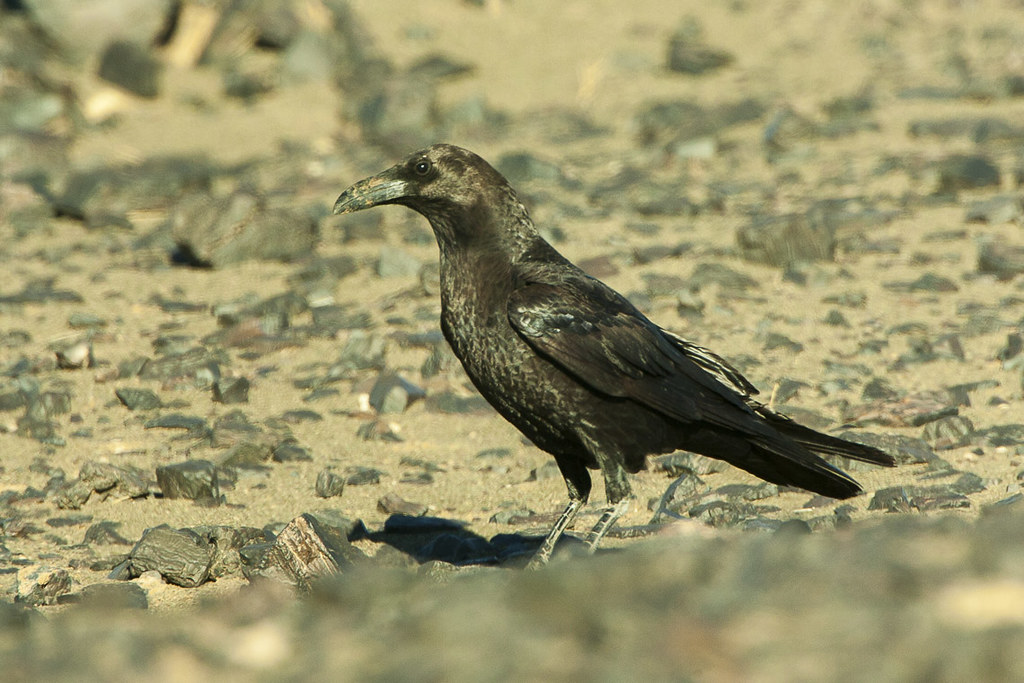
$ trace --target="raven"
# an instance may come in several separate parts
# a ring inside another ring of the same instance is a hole
[[[591,551],[628,507],[630,490],[627,474],[644,468],[646,456],[683,449],[726,461],[765,480],[782,485],[795,486],[836,498],[847,498],[863,492],[856,481],[814,453],[840,456],[891,467],[894,458],[880,450],[817,432],[775,412],[752,398],[758,391],[742,374],[719,356],[654,324],[624,297],[571,263],[542,238],[507,180],[478,155],[450,144],[436,144],[342,192],[333,208],[337,215],[385,204],[402,204],[428,219],[440,249],[441,330],[482,397],[538,447],[553,455],[568,487],[569,502],[529,564],[534,568],[546,563],[563,531],[571,524],[591,492],[589,469],[602,469],[608,505],[585,541]]]

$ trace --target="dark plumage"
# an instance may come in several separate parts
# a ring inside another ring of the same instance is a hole
[[[592,490],[588,468],[603,470],[609,506],[587,538],[592,550],[627,506],[630,489],[626,473],[643,469],[646,455],[684,449],[724,460],[763,479],[843,499],[862,492],[856,481],[814,454],[836,455],[893,467],[893,458],[879,450],[816,432],[766,408],[751,397],[758,392],[735,368],[713,353],[658,327],[615,291],[580,270],[540,237],[526,210],[506,180],[477,154],[441,143],[417,153],[384,172],[356,183],[339,197],[333,209],[338,215],[382,204],[402,204],[428,218],[440,248],[441,322],[442,332],[480,393],[506,418],[539,447],[554,456],[568,487],[570,502],[533,560],[535,566],[543,563]]]

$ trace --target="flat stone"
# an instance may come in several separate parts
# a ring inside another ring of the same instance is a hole
[[[208,579],[212,560],[212,552],[208,543],[193,531],[186,529],[173,529],[165,524],[145,530],[143,535],[130,552],[130,566],[132,574],[137,576],[147,571],[154,570],[159,572],[167,582],[187,588],[199,586]]]
[[[217,499],[221,496],[220,491],[217,468],[214,464],[206,460],[190,460],[156,467],[157,482],[165,498],[204,499]]]
[[[163,403],[157,394],[149,389],[129,387],[121,387],[114,390],[115,394],[120,402],[128,409],[134,411],[138,410],[143,411],[153,410],[162,407]]]

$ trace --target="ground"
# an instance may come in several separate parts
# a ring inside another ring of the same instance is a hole
[[[768,399],[786,379],[804,384],[780,409],[811,412],[831,431],[870,411],[865,384],[882,377],[901,397],[981,382],[958,408],[976,434],[966,445],[936,452],[956,470],[978,475],[984,487],[951,510],[905,512],[924,521],[896,528],[888,510],[867,509],[878,489],[926,484],[928,464],[857,470],[867,494],[847,502],[854,531],[823,530],[812,541],[778,541],[808,574],[808,601],[831,586],[821,573],[838,557],[867,571],[837,570],[846,581],[863,581],[871,566],[850,548],[870,554],[874,528],[893,529],[894,543],[877,542],[893,555],[936,552],[926,541],[963,548],[978,518],[992,504],[1018,493],[1019,446],[985,440],[984,430],[1020,421],[1021,372],[998,357],[1024,314],[1020,274],[1004,280],[980,271],[979,244],[1021,245],[1021,156],[1023,134],[979,141],[970,136],[911,135],[913,121],[987,117],[1012,127],[1024,120],[1024,99],[998,86],[1007,76],[1024,76],[1024,28],[1019,9],[1000,3],[353,2],[349,3],[381,51],[400,69],[431,53],[472,65],[472,73],[438,86],[438,108],[448,110],[479,100],[508,118],[501,135],[454,128],[454,139],[492,161],[520,151],[557,167],[568,181],[528,179],[522,184],[537,224],[559,231],[558,249],[577,263],[603,264],[601,276],[659,324],[734,360]],[[219,507],[151,496],[139,499],[94,497],[75,513],[90,516],[78,524],[20,536],[8,532],[5,547],[29,566],[69,567],[77,590],[106,576],[70,560],[91,554],[75,546],[90,523],[109,520],[133,543],[148,527],[212,525],[264,527],[328,506],[379,529],[389,515],[376,502],[387,492],[429,506],[429,515],[466,522],[481,537],[533,529],[489,521],[504,508],[551,514],[565,504],[565,483],[558,477],[527,477],[551,459],[487,410],[458,414],[431,412],[423,400],[384,420],[396,424],[403,441],[364,441],[355,432],[368,417],[361,400],[374,374],[362,375],[333,398],[309,403],[294,379],[322,373],[339,354],[349,332],[250,354],[231,348],[230,372],[250,379],[249,400],[242,410],[257,423],[301,407],[317,411],[324,419],[290,425],[296,441],[314,455],[241,477]],[[36,278],[56,278],[56,287],[79,293],[81,302],[32,302],[0,310],[0,331],[25,330],[31,343],[0,348],[0,368],[24,356],[44,364],[53,346],[82,335],[68,325],[69,315],[91,312],[108,323],[91,339],[97,365],[81,370],[44,370],[41,382],[69,389],[73,408],[58,421],[67,445],[52,446],[16,433],[18,413],[0,413],[0,492],[45,487],[50,474],[39,462],[73,477],[88,460],[154,470],[213,450],[146,426],[115,399],[114,388],[144,386],[181,411],[213,421],[237,407],[211,402],[209,390],[115,375],[119,362],[153,354],[152,341],[179,333],[197,340],[220,329],[210,307],[254,294],[259,300],[286,292],[299,264],[253,261],[220,268],[150,267],[132,241],[164,220],[164,214],[136,215],[133,230],[94,229],[65,216],[0,245],[4,273],[0,295],[18,292]],[[319,210],[323,216],[344,188],[398,158],[375,150],[371,162],[349,153],[361,144],[359,127],[340,116],[346,94],[322,82],[286,85],[251,101],[223,98],[221,74],[211,67],[170,68],[152,101],[125,96],[114,119],[77,133],[69,152],[74,166],[136,162],[166,154],[206,154],[216,164],[262,160],[273,175],[273,159],[283,142],[309,146],[308,182],[285,201]],[[651,567],[671,560],[678,573],[717,568],[741,585],[760,560],[781,572],[768,536],[683,522],[660,539],[609,539],[608,547],[627,551],[599,558],[578,571],[591,591],[566,587],[573,579],[567,563],[543,577],[514,578],[512,587],[474,576],[468,588],[445,589],[467,620],[488,606],[538,601],[537,612],[515,613],[559,631],[579,650],[564,661],[535,647],[538,677],[600,676],[587,665],[586,625],[543,618],[561,594],[598,602],[631,559],[644,566],[656,594],[629,596],[643,605],[682,590]],[[471,396],[464,383],[419,375],[428,351],[395,342],[402,334],[437,332],[437,293],[424,292],[417,276],[379,277],[376,262],[384,245],[404,250],[424,265],[436,260],[436,246],[409,233],[428,234],[425,222],[399,207],[383,209],[380,238],[343,241],[346,217],[321,219],[316,255],[353,257],[359,267],[330,293],[338,304],[370,313],[374,331],[391,339],[386,367],[432,390]],[[250,671],[301,676],[294,659],[313,656],[298,645],[291,598],[249,589],[241,577],[185,588],[150,582],[145,587],[150,611],[170,614],[156,632],[194,618],[233,642],[213,658],[193,654],[166,654],[171,671],[187,660],[196,673]],[[675,671],[707,680],[812,680],[822,673],[856,681],[861,676],[827,664],[813,647],[789,660],[760,662],[751,633],[773,629],[792,616],[804,633],[814,629],[767,596],[777,583],[749,599],[768,601],[759,622],[724,596],[716,622],[714,595],[679,601],[677,614],[651,606],[651,623],[671,642],[640,648],[652,662],[668,651],[703,652],[650,674],[663,679]],[[892,213],[840,241],[833,258],[794,269],[743,260],[736,233],[759,216],[807,212],[820,199],[849,200],[856,208]],[[652,101],[689,100],[713,110],[750,98],[765,110],[753,119],[714,131],[714,154],[686,157],[639,143],[637,117]],[[733,56],[732,63],[699,77],[664,68],[670,37],[688,16],[702,27],[702,41]],[[676,296],[653,293],[650,276],[690,277],[701,264],[720,264],[754,278],[747,290],[713,284],[700,289],[701,315],[687,315]],[[940,604],[920,623],[939,624],[932,645],[964,625],[986,584],[968,571],[966,588],[923,579]],[[982,154],[1000,170],[998,185],[944,192],[942,161],[956,154]],[[390,638],[407,628],[431,628],[377,615],[338,626],[361,655],[352,655],[367,677],[395,671],[375,668],[365,632],[378,620]],[[632,478],[636,498],[620,527],[644,526],[672,480],[664,471],[643,471]],[[231,599],[232,610],[269,615],[282,604],[288,621],[265,618],[270,633],[240,633],[197,606],[204,598]],[[385,473],[379,485],[347,486],[341,499],[319,499],[313,489],[319,471],[373,466]],[[810,494],[788,490],[760,503],[778,508],[764,513],[766,520],[808,520],[831,512],[839,503],[809,508]],[[677,187],[696,209],[673,214],[641,211],[632,199],[645,185]],[[841,98],[864,97],[872,103],[853,130],[832,134],[827,107]],[[558,137],[544,123],[554,112],[577,112],[607,131],[595,137]],[[1007,221],[967,222],[968,207],[984,198],[1017,196],[1018,213]],[[421,584],[394,586],[403,614],[442,610]],[[621,593],[606,609],[588,606],[608,630],[638,617]],[[981,578],[995,578],[1012,600],[1022,594],[1019,572],[1003,560]],[[784,150],[771,154],[772,121],[806,122],[814,132],[783,137]],[[89,642],[61,604],[37,608],[78,642]],[[879,418],[862,425],[870,432],[922,438],[922,428]],[[45,520],[69,515],[44,498],[18,514],[45,527]],[[471,679],[475,670],[451,662],[410,677]],[[77,96],[85,105],[110,90],[88,73],[76,80]],[[755,479],[734,469],[701,476],[712,489]],[[883,629],[891,604],[851,612],[873,629]],[[431,484],[408,481],[411,457],[437,466]],[[687,244],[680,254],[650,261],[635,258],[643,249]],[[343,585],[336,604],[371,611],[388,607],[362,603]],[[927,274],[947,279],[953,287],[898,288]],[[936,349],[935,360],[898,362],[926,341]],[[1010,552],[998,540],[1008,527],[988,522],[991,553]],[[189,312],[165,312],[159,298],[207,305]],[[640,169],[640,183],[619,189],[613,181],[623,169]],[[611,656],[614,635],[595,636],[594,657]],[[498,466],[481,465],[480,451],[508,449]],[[867,373],[837,380],[836,364],[867,367]],[[317,631],[310,637],[325,649],[346,638]],[[444,626],[453,641],[470,640],[472,629]],[[794,611],[814,623],[828,616],[805,606]],[[54,657],[31,632],[40,662]],[[823,321],[838,309],[849,325],[827,325]],[[773,332],[801,346],[766,343]],[[942,345],[956,334],[963,357]],[[863,296],[859,305],[836,304],[850,293]],[[434,640],[427,652],[447,651],[447,639]],[[531,669],[502,660],[508,675]],[[292,644],[278,655],[260,644]],[[323,666],[343,666],[344,656],[327,657]],[[1018,613],[994,624],[1023,625]],[[485,620],[491,635],[510,626]],[[976,325],[980,310],[998,323]],[[124,628],[149,628],[139,616]]]

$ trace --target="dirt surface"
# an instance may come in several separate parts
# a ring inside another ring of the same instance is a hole
[[[1019,492],[1020,445],[985,438],[985,429],[1022,422],[1021,370],[998,358],[1024,314],[1020,274],[1004,279],[979,271],[979,244],[1024,245],[1020,212],[1004,221],[966,222],[968,207],[977,200],[1021,195],[1024,133],[1008,139],[910,135],[914,121],[987,117],[1024,127],[1024,98],[1000,92],[1001,78],[1024,75],[1024,24],[1020,7],[1005,3],[807,2],[727,3],[623,2],[428,2],[350,2],[378,49],[400,70],[435,52],[474,69],[436,88],[442,111],[478,101],[508,117],[499,134],[456,127],[450,140],[494,161],[520,151],[557,166],[570,184],[528,179],[521,187],[539,227],[561,231],[556,246],[573,261],[604,265],[603,281],[634,298],[654,321],[737,362],[766,398],[787,379],[803,384],[779,409],[831,431],[859,416],[872,433],[921,438],[923,426],[898,425],[861,393],[870,380],[882,377],[901,398],[979,382],[956,411],[974,426],[969,444],[935,452],[957,472],[977,474],[984,485],[950,510],[906,510],[931,522],[897,527],[887,509],[868,510],[877,489],[927,484],[925,463],[853,472],[868,493],[845,503],[855,532],[823,529],[807,541],[782,540],[817,591],[829,591],[822,573],[837,556],[869,569],[840,539],[873,553],[872,529],[891,529],[906,545],[878,541],[887,558],[933,554],[929,539],[962,548],[982,510]],[[463,522],[478,536],[541,532],[549,520],[514,526],[489,521],[496,512],[518,508],[549,516],[565,503],[561,477],[527,477],[551,460],[491,411],[440,414],[421,401],[383,420],[399,431],[401,442],[359,439],[372,372],[341,383],[337,396],[311,402],[294,380],[326,371],[351,332],[276,347],[230,348],[226,372],[252,382],[244,413],[259,424],[294,409],[314,409],[323,419],[288,425],[313,458],[244,471],[218,507],[160,497],[95,496],[71,513],[45,497],[13,503],[18,519],[42,530],[23,534],[5,525],[8,572],[0,578],[5,600],[12,602],[25,567],[66,568],[76,590],[108,579],[89,565],[98,556],[130,551],[81,543],[88,525],[110,520],[132,544],[151,526],[277,526],[309,511],[332,506],[378,530],[390,516],[377,503],[387,493],[429,506],[429,515]],[[222,329],[210,308],[249,296],[262,300],[286,292],[302,263],[253,261],[212,269],[180,266],[138,249],[136,239],[167,220],[166,210],[138,210],[132,229],[98,228],[57,216],[16,237],[0,209],[0,295],[12,295],[42,277],[82,298],[0,307],[0,332],[25,331],[29,341],[0,348],[0,369],[25,358],[38,365],[37,381],[71,393],[71,411],[56,418],[63,445],[51,445],[18,433],[19,412],[0,412],[0,493],[42,489],[57,468],[73,479],[89,460],[145,470],[194,458],[215,459],[219,450],[144,424],[154,415],[129,412],[114,396],[115,387],[150,388],[177,411],[214,421],[239,407],[212,402],[209,389],[119,376],[118,365],[137,356],[153,357],[153,340],[168,334],[199,340]],[[350,95],[322,81],[283,85],[248,102],[224,97],[217,66],[168,67],[159,98],[118,95],[115,118],[81,128],[67,150],[73,168],[137,162],[169,154],[202,154],[218,165],[258,162],[271,179],[283,144],[309,148],[303,183],[269,201],[325,215],[340,190],[399,157],[362,144],[359,126],[339,115]],[[197,675],[304,677],[295,660],[312,656],[294,643],[309,622],[294,613],[294,599],[234,576],[187,589],[141,578],[152,617],[132,616],[123,622],[131,634],[153,629],[149,645],[159,650],[189,623],[233,642],[214,657],[171,647],[139,669],[115,657],[112,671],[165,679]],[[611,600],[603,618],[622,627],[651,609],[663,641],[641,648],[651,677],[720,680],[861,680],[853,660],[839,666],[818,649],[785,646],[795,669],[756,655],[795,620],[802,635],[814,631],[782,602],[743,623],[729,618],[707,632],[690,628],[715,611],[711,592],[699,606],[680,598],[674,617],[648,605],[683,588],[662,582],[664,569],[650,579],[658,594]],[[398,248],[427,265],[437,258],[425,223],[405,209],[387,207],[377,237],[344,241],[346,218],[320,218],[317,257],[353,256],[358,267],[330,292],[336,303],[369,314],[372,331],[388,338],[387,367],[434,393],[474,394],[459,374],[420,377],[429,350],[396,342],[404,334],[437,332],[438,299],[415,274],[384,278],[375,269],[383,247]],[[755,553],[773,553],[770,535],[707,527],[685,519],[659,541],[608,538],[609,558],[577,559],[586,590],[563,591],[601,615],[601,593],[630,580],[626,566],[671,563],[681,572],[739,572]],[[823,199],[850,200],[890,215],[840,243],[832,259],[807,265],[803,284],[787,268],[742,259],[736,233],[758,215],[801,214]],[[355,665],[353,679],[398,676],[365,634],[375,623],[394,640],[442,619],[423,578],[398,586],[363,578],[381,604],[335,595],[336,604],[372,615],[345,623],[333,640],[314,627],[322,647],[356,647],[360,656],[320,658],[324,673]],[[685,158],[639,142],[637,116],[650,102],[687,99],[711,110],[750,98],[765,113],[713,133],[714,154]],[[549,641],[523,644],[522,660],[479,678],[436,633],[425,653],[448,652],[447,666],[404,670],[404,680],[596,678],[623,681],[630,669],[594,670],[576,637],[587,625],[562,622],[575,653],[558,666]],[[980,604],[982,626],[966,626],[974,638],[994,624],[1020,636],[1020,610],[1001,621],[970,591],[992,590],[1021,606],[1021,572],[1006,561],[984,574],[985,590],[968,571],[959,590],[935,574],[909,600],[918,606],[939,601],[921,620],[948,635]],[[480,611],[545,594],[530,619],[485,619],[487,636],[498,642],[551,608],[574,575],[569,562],[554,569],[550,579],[483,576],[447,593],[450,608],[472,621]],[[74,667],[45,642],[61,633],[86,647],[82,616],[61,604],[37,607],[17,638],[36,661]],[[733,56],[730,65],[696,77],[665,69],[668,40],[687,16],[700,23],[703,42]],[[649,275],[689,276],[711,262],[754,278],[746,291],[713,284],[700,288],[701,314],[687,315],[675,295],[651,294]],[[999,184],[949,193],[942,191],[941,160],[956,154],[982,154],[999,169]],[[612,195],[673,182],[697,210],[676,215],[638,213]],[[107,321],[90,336],[96,365],[76,370],[52,369],[53,349],[84,335],[68,319],[84,312]],[[636,500],[619,526],[645,526],[674,477],[648,470],[632,477]],[[786,521],[828,516],[840,503],[812,506],[807,492],[785,491],[764,501],[763,519]],[[383,471],[379,484],[346,487],[341,498],[324,500],[313,491],[318,472],[361,466]],[[815,129],[772,158],[765,143],[771,123],[782,110]],[[857,95],[872,101],[854,131],[825,133],[830,103]],[[83,108],[110,94],[110,84],[64,66]],[[557,114],[582,113],[605,132],[591,137],[553,135]],[[880,599],[854,614],[870,630],[909,624],[884,620],[888,606]],[[995,555],[1021,545],[1010,523],[985,530]],[[427,605],[425,622],[389,621],[373,611]],[[729,469],[700,476],[711,489],[756,479]],[[409,481],[410,458],[436,465],[430,484]],[[928,273],[949,280],[952,289],[899,289]],[[687,243],[680,255],[643,262],[635,253]],[[833,364],[863,365],[868,373],[834,382]],[[928,362],[902,362],[924,339],[937,351]],[[638,169],[641,185],[616,189],[612,180],[624,169]],[[232,597],[227,613],[262,617],[217,616],[200,602]],[[160,299],[203,304],[188,312],[167,312]],[[476,456],[487,449],[508,449],[496,467]],[[443,631],[459,643],[476,635],[468,628]],[[245,63],[257,69],[276,57],[248,54]],[[13,207],[24,186],[8,184],[5,200]],[[799,345],[765,346],[773,333]],[[46,524],[73,515],[87,516],[68,526]],[[837,309],[849,325],[823,323]],[[857,306],[834,303],[851,293],[861,297]],[[848,570],[838,575],[855,583],[865,576]],[[598,637],[594,657],[611,656]],[[908,96],[927,87],[945,96]],[[955,334],[963,355],[944,345]],[[307,325],[308,311],[289,322]],[[604,501],[599,480],[592,500]]]

